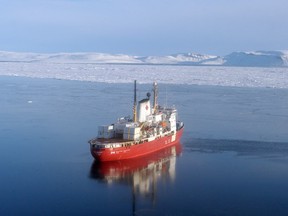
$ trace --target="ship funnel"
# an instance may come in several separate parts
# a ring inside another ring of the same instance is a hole
[[[139,102],[139,114],[138,118],[139,122],[145,122],[147,120],[147,116],[151,115],[151,109],[150,100],[148,99],[144,99],[140,101]]]

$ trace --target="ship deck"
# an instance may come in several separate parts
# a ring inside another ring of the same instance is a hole
[[[112,138],[108,139],[102,138],[93,138],[95,139],[91,139],[89,142],[92,144],[96,144],[96,142],[99,142],[104,144],[115,143],[120,143],[133,142],[130,140],[126,140],[119,138]]]

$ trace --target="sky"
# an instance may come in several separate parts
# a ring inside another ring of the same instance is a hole
[[[162,55],[191,52],[196,53],[219,55],[225,55],[235,51],[278,50],[288,50],[288,16],[287,12],[288,6],[288,0],[172,0],[24,0],[0,0],[0,50],[5,51],[50,53],[61,52],[98,52],[118,54],[141,55]]]

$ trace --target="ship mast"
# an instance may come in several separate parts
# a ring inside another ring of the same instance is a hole
[[[137,105],[136,90],[136,80],[134,80],[134,98],[133,113],[133,121],[136,122],[137,122]]]
[[[153,85],[153,92],[154,96],[153,94],[154,98],[153,105],[153,110],[155,114],[157,112],[157,108],[158,104],[157,105],[158,101],[157,103],[158,95],[158,87],[157,82],[154,82]]]

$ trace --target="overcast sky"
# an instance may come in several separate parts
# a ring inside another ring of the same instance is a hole
[[[0,0],[0,50],[9,51],[38,52],[94,52],[119,53],[137,55],[161,55],[188,52],[222,55],[228,54],[233,51],[272,50],[288,50],[288,0],[173,0],[34,0]]]

